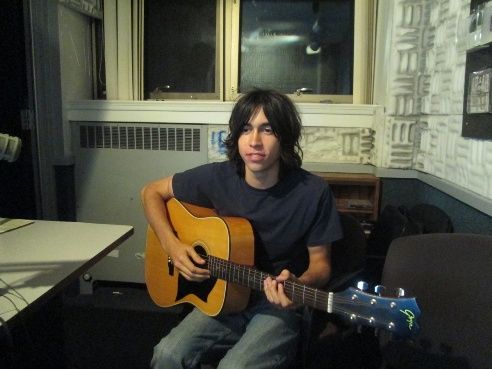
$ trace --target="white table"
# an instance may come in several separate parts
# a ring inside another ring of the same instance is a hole
[[[75,280],[88,269],[133,234],[133,227],[125,225],[114,225],[73,222],[43,221],[37,220],[34,223],[5,233],[0,234],[0,322],[10,320],[29,306],[41,303]]]

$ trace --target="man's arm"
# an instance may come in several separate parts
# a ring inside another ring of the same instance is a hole
[[[299,277],[299,281],[304,284],[314,287],[322,287],[328,282],[331,276],[331,245],[318,246],[308,247],[309,255],[309,262],[308,269]]]
[[[151,182],[144,186],[141,192],[141,198],[146,218],[159,240],[162,246],[171,259],[174,265],[187,280],[200,281],[209,278],[209,271],[195,266],[194,262],[200,264],[206,263],[195,251],[191,246],[181,243],[174,233],[168,220],[165,202],[174,196],[172,185],[173,175],[162,179]]]
[[[293,280],[306,285],[314,287],[322,287],[328,282],[331,274],[331,245],[321,245],[321,246],[308,247],[309,255],[309,265],[307,270],[298,278],[287,270],[283,270],[275,279],[267,278],[264,282],[264,290],[268,300],[273,304],[283,308],[291,308],[296,306],[287,296],[284,291],[283,282],[288,279]]]

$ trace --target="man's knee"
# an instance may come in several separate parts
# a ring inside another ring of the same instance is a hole
[[[177,350],[174,350],[171,345],[167,344],[163,338],[154,348],[153,355],[151,362],[151,369],[163,369],[178,368],[182,368],[182,358]]]
[[[255,358],[250,355],[242,355],[227,355],[221,360],[219,364],[218,369],[228,369],[232,368],[237,369],[245,369],[268,368],[284,368],[288,367],[289,363],[292,361],[290,355],[274,354],[269,355],[269,357],[265,358]]]

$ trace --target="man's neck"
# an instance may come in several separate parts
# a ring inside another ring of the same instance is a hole
[[[272,187],[277,184],[279,180],[279,175],[277,171],[277,173],[267,172],[252,172],[246,171],[245,176],[245,180],[248,185],[254,188],[259,189],[267,189]]]

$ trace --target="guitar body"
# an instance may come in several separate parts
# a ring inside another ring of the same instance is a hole
[[[145,261],[145,279],[150,296],[157,305],[167,307],[183,303],[191,303],[207,315],[214,316],[222,312],[228,313],[242,311],[246,306],[249,300],[250,288],[212,277],[204,282],[190,282],[183,277],[169,260],[152,228],[148,226]],[[251,226],[247,220],[237,217],[219,217],[213,210],[182,203],[172,197],[166,204],[170,223],[177,236],[184,244],[191,245],[202,255],[210,255],[242,265],[252,266],[254,262],[254,238]]]

